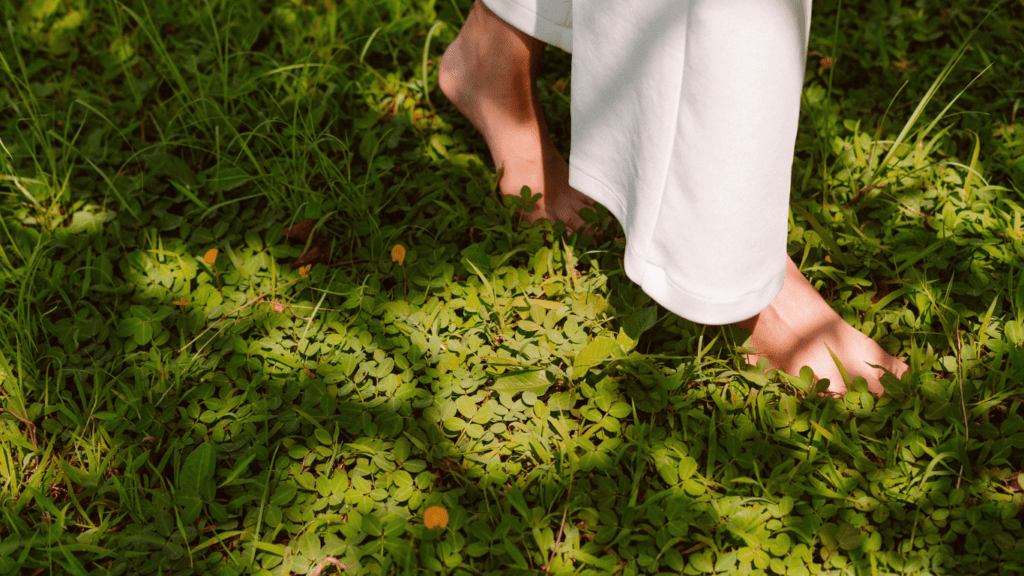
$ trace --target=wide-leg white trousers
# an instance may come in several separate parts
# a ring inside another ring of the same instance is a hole
[[[684,318],[704,324],[724,324],[747,319],[762,311],[782,289],[785,269],[789,193],[810,22],[811,0],[497,0],[483,0],[499,17],[529,35],[572,52],[570,184],[609,209],[620,220],[627,237],[625,268],[627,275],[658,303]]]

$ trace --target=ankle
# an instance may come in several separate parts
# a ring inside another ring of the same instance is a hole
[[[445,51],[439,63],[438,74],[438,87],[448,100],[455,102],[458,100],[461,94],[461,89],[464,71],[464,66],[462,56],[458,45],[460,40],[457,38]]]

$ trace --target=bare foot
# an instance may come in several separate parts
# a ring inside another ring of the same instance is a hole
[[[748,355],[747,361],[754,364],[759,357],[767,357],[771,367],[796,375],[803,366],[811,367],[817,379],[827,378],[830,382],[829,392],[838,395],[846,394],[846,385],[828,349],[835,354],[851,379],[862,377],[867,381],[870,391],[880,397],[885,391],[879,380],[885,372],[871,365],[877,365],[899,377],[910,368],[905,363],[885,352],[878,344],[846,322],[833,310],[801,273],[793,261],[787,259],[784,289],[760,315],[736,324],[752,333],[752,343],[757,353]]]
[[[439,67],[439,86],[445,95],[484,137],[497,168],[505,167],[499,186],[503,194],[519,196],[522,186],[529,186],[533,193],[542,195],[535,210],[522,216],[528,221],[533,222],[543,218],[563,222],[570,232],[584,224],[578,212],[594,203],[586,196],[568,185],[568,164],[555,147],[549,133],[538,98],[536,79],[545,44],[516,29],[502,20],[481,2],[477,0],[458,36],[446,50]]]

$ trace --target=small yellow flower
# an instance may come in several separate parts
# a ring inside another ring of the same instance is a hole
[[[204,262],[209,265],[214,265],[215,261],[218,254],[218,249],[214,248],[207,251],[204,257]]]
[[[424,526],[428,529],[445,528],[448,524],[449,518],[447,510],[440,506],[430,506],[424,511],[423,518]]]
[[[391,252],[392,261],[399,263],[400,266],[404,264],[404,260],[406,253],[406,249],[401,244],[396,244],[393,248]]]
[[[182,307],[182,308],[191,304],[192,303],[185,300],[187,299],[183,296],[177,301],[173,302],[173,304]]]
[[[306,265],[299,268],[299,273],[302,278],[306,278],[308,275],[310,268],[311,270],[311,265]]]

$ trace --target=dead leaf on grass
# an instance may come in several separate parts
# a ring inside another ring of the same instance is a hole
[[[326,240],[318,240],[301,256],[294,262],[290,265],[294,269],[307,265],[324,264],[328,264],[331,254],[330,246]]]
[[[283,235],[287,238],[304,242],[306,242],[313,230],[316,223],[316,219],[306,219],[301,222],[291,227],[287,228],[283,231]]]

